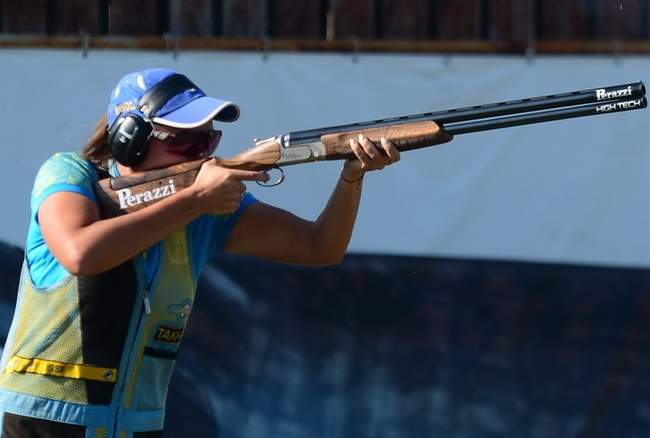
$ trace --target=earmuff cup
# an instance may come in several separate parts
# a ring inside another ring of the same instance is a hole
[[[128,114],[119,116],[111,126],[108,132],[108,140],[113,158],[123,165],[131,167],[140,164],[145,158],[148,151],[149,141],[154,128],[152,124],[136,114]]]

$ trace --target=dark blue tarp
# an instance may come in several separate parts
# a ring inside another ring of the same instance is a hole
[[[492,261],[359,255],[349,255],[339,267],[311,268],[272,264],[249,258],[223,256],[213,259],[204,274],[177,365],[168,402],[167,425],[169,436],[268,437],[646,437],[650,428],[650,394],[647,375],[650,364],[650,274],[649,270]],[[17,277],[20,252],[3,250],[2,295],[3,305],[13,299]]]

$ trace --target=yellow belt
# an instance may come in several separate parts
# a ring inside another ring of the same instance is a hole
[[[35,358],[26,358],[15,356],[8,361],[6,368],[6,372],[30,373],[42,375],[108,382],[115,383],[117,378],[117,370],[112,368],[106,368],[89,365],[73,364]]]

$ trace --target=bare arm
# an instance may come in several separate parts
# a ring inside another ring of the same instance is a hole
[[[362,177],[366,171],[380,169],[387,165],[399,160],[399,153],[390,142],[382,142],[382,147],[386,154],[381,154],[373,144],[363,138],[350,144],[360,160],[346,162],[336,186],[327,204],[318,219],[313,222],[302,219],[284,210],[262,203],[253,204],[245,210],[226,242],[226,251],[232,253],[258,256],[274,261],[312,265],[328,265],[337,263],[342,259],[350,240],[357,214],[363,181]]]
[[[45,241],[54,256],[73,275],[90,275],[103,272],[121,264],[203,214],[222,214],[232,212],[238,208],[244,186],[241,180],[265,180],[265,176],[261,173],[221,168],[212,163],[202,167],[193,185],[175,195],[134,213],[108,219],[101,219],[96,204],[82,195],[68,192],[55,193],[45,200],[39,209],[38,216]]]
[[[259,202],[252,205],[245,210],[230,235],[226,243],[226,251],[232,253],[254,255],[274,261],[310,265],[325,265],[339,262],[345,251],[350,239],[359,203],[360,192],[354,188],[360,186],[361,182],[350,184],[339,181],[325,209],[315,222],[307,221],[279,208]]]
[[[99,221],[99,214],[96,204],[89,199],[76,193],[62,192],[51,195],[43,202],[38,214],[44,238],[51,252],[68,271],[75,275],[90,275],[106,271],[129,259],[198,216],[199,210],[186,191],[182,191],[175,196],[150,207],[131,214]]]

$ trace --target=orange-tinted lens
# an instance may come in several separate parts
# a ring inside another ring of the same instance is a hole
[[[176,133],[164,140],[169,151],[186,155],[195,155],[199,153],[207,152],[207,155],[211,155],[215,151],[221,136],[221,131],[215,130],[207,130],[205,131],[183,131]]]

